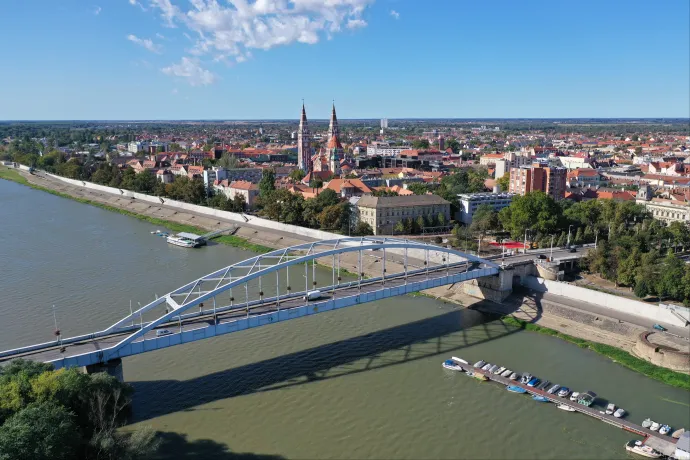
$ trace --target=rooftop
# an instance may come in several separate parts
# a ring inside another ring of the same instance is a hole
[[[358,202],[358,207],[385,208],[391,208],[417,206],[434,205],[444,205],[450,203],[437,195],[412,195],[410,196],[396,196],[386,197],[364,196]]]

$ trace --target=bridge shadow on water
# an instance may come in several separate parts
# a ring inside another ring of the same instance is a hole
[[[509,304],[501,306],[482,301],[467,309],[455,309],[439,315],[348,339],[213,373],[182,381],[172,380],[137,381],[131,382],[135,389],[134,404],[134,422],[184,410],[216,410],[212,409],[195,409],[201,405],[250,393],[271,391],[374,370],[440,355],[448,356],[453,352],[501,338],[522,330],[495,320],[516,309]]]

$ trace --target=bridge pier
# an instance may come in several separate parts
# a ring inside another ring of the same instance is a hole
[[[123,367],[121,358],[117,358],[108,361],[105,363],[99,363],[82,367],[82,371],[87,374],[91,374],[101,372],[105,372],[110,375],[116,378],[121,382],[124,382]]]

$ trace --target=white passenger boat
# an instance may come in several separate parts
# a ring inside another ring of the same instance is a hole
[[[613,416],[617,418],[621,418],[625,415],[626,411],[622,408],[619,408],[614,412]]]
[[[662,454],[649,446],[644,445],[641,441],[637,440],[632,440],[625,444],[626,450],[645,457],[652,458],[659,458]]]
[[[175,235],[169,236],[166,239],[167,242],[174,245],[187,248],[193,248],[198,247],[205,243],[205,240],[201,236],[194,234],[185,232],[181,232]]]
[[[576,410],[572,407],[568,405],[564,404],[558,404],[556,407],[559,409],[570,412],[575,412]]]
[[[580,394],[579,392],[573,392],[570,397],[570,401],[577,401]]]
[[[605,413],[607,415],[613,415],[613,414],[616,410],[616,406],[612,403],[609,403],[606,408]]]
[[[451,359],[450,359],[443,362],[442,365],[445,369],[453,370],[454,371],[458,371],[462,372],[463,368],[456,363]]]

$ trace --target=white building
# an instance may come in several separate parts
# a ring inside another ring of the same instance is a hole
[[[147,149],[148,147],[148,143],[135,141],[136,142],[129,142],[127,150],[130,152],[135,154],[143,151]]]
[[[645,206],[646,210],[656,219],[669,224],[677,221],[690,225],[690,203],[686,203],[681,201],[657,198],[654,198],[652,188],[648,185],[644,185],[638,190],[636,202]]]
[[[388,142],[373,142],[367,146],[367,156],[399,156],[402,151],[410,148],[407,146],[400,146],[392,145]]]
[[[228,170],[221,168],[213,167],[210,169],[205,169],[203,172],[203,179],[205,187],[209,190],[213,187],[215,181],[222,181],[228,178]]]
[[[512,193],[475,193],[471,194],[458,194],[460,209],[456,215],[456,220],[462,222],[467,225],[471,225],[474,214],[479,206],[483,204],[489,205],[497,212],[504,208],[509,206],[516,195]]]

